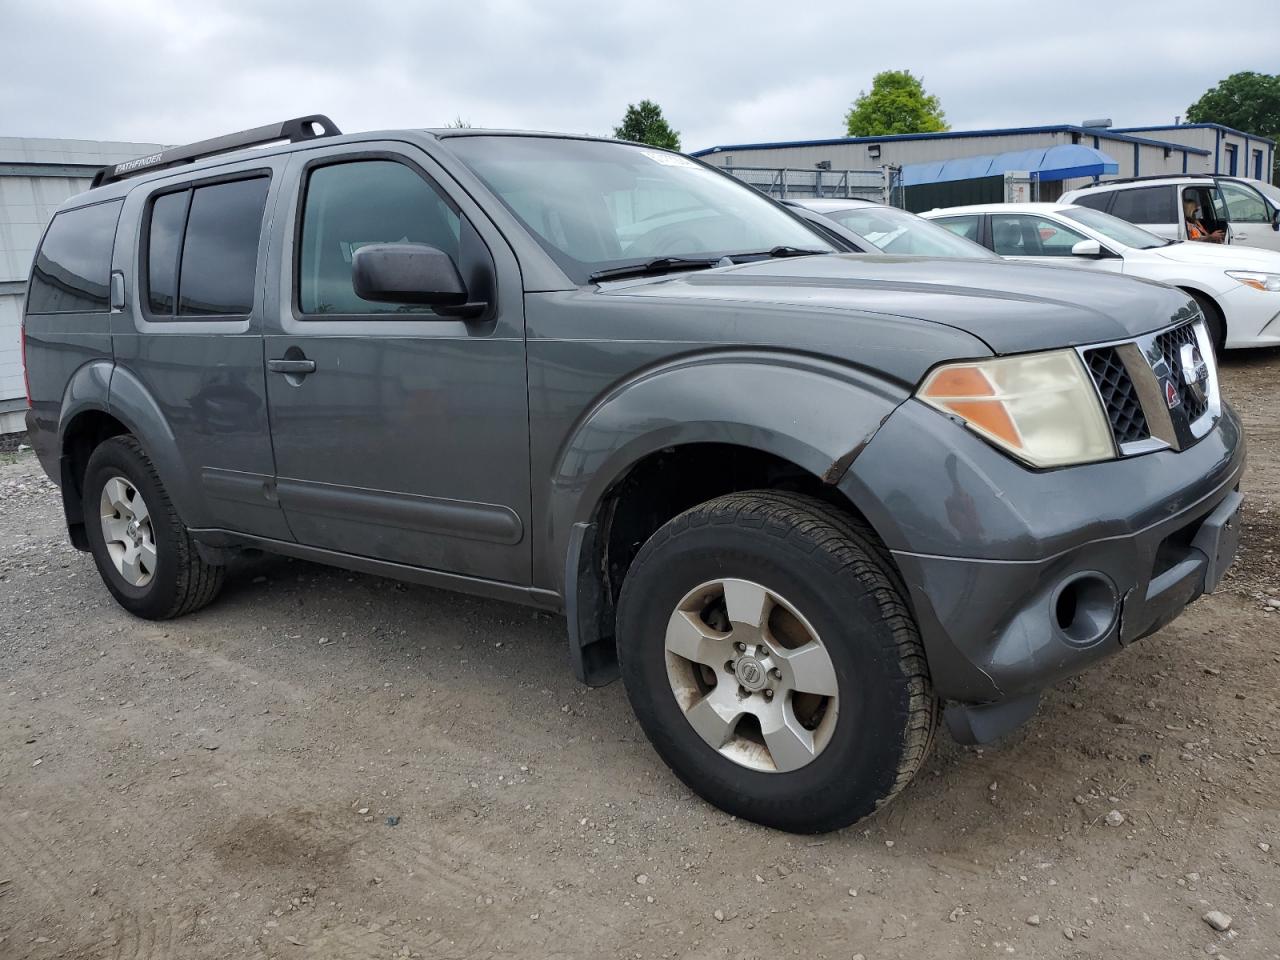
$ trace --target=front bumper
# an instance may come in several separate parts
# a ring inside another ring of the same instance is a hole
[[[885,539],[904,578],[926,648],[935,689],[944,699],[970,705],[1022,700],[1164,626],[1201,594],[1213,588],[1233,556],[1246,445],[1240,423],[1227,404],[1212,430],[1191,448],[1039,473],[1019,466],[964,429],[911,401],[889,418],[840,485],[855,503],[873,503],[868,518]]]
[[[1226,323],[1226,348],[1238,348],[1280,346],[1280,293],[1260,291],[1242,284],[1218,295]]]

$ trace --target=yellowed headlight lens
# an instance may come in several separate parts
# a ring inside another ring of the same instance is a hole
[[[1075,350],[1050,352],[947,365],[934,369],[918,390],[919,398],[937,409],[963,419],[968,427],[998,446],[1035,467],[1051,467],[1110,459],[1116,455],[1111,431],[1092,382]]]

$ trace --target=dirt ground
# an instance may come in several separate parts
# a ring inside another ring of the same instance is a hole
[[[29,453],[0,464],[0,958],[572,958],[729,957],[879,958],[1280,956],[1280,608],[1280,514],[1280,352],[1234,355],[1224,369],[1225,391],[1247,420],[1251,446],[1242,555],[1224,588],[1157,635],[1047,694],[1035,719],[1006,741],[985,749],[959,747],[944,734],[920,778],[889,808],[855,828],[817,839],[789,836],[735,820],[699,801],[664,769],[633,720],[620,684],[589,691],[571,678],[562,620],[519,608],[281,559],[239,570],[215,606],[169,624],[135,621],[112,603],[88,558],[67,545],[56,494]],[[1233,918],[1228,932],[1217,932],[1201,917],[1215,909]]]

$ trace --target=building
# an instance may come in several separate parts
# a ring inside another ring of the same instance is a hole
[[[156,152],[162,148],[156,144],[0,137],[0,435],[25,430],[24,417],[26,397],[21,358],[20,326],[27,279],[37,245],[53,212],[64,200],[89,188],[91,178],[101,166]]]
[[[1122,132],[1144,137],[1150,137],[1196,147],[1212,152],[1213,158],[1209,171],[1225,175],[1246,177],[1273,183],[1276,158],[1276,142],[1267,138],[1253,135],[1217,124],[1189,124],[1125,128]]]
[[[1166,174],[1217,172],[1252,176],[1256,167],[1269,180],[1275,157],[1275,142],[1217,125],[1203,124],[1121,129],[1066,124],[1021,128],[723,145],[696,151],[693,155],[755,183],[786,183],[790,178],[780,172],[793,170],[801,183],[846,183],[855,172],[862,178],[886,167],[901,169],[896,183],[903,191],[894,201],[912,210],[967,203],[1004,200],[1004,176],[1015,171],[1032,173],[1037,199],[1054,200],[1064,192],[1098,179]]]

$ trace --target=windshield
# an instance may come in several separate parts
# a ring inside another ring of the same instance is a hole
[[[882,251],[893,254],[949,257],[995,259],[994,255],[983,247],[908,212],[891,207],[868,204],[834,211],[824,211],[824,215],[864,237]]]
[[[478,135],[450,138],[447,145],[522,222],[574,282],[584,283],[597,272],[666,257],[701,258],[755,254],[766,256],[774,248],[789,247],[828,253],[835,249],[807,226],[750,187],[679,154],[617,143],[553,138]]]
[[[1075,207],[1060,211],[1062,215],[1086,226],[1111,240],[1124,246],[1140,249],[1147,249],[1168,245],[1169,241],[1121,219],[1100,211],[1084,207]]]

